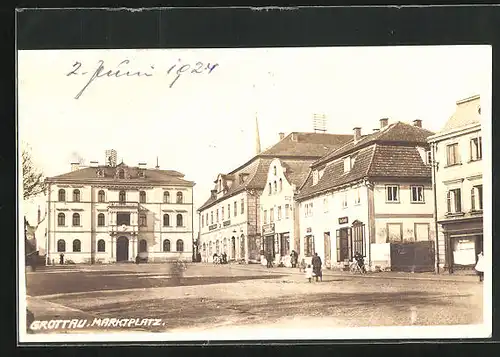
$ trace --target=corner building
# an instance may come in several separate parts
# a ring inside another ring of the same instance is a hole
[[[138,255],[145,261],[153,262],[174,259],[190,260],[192,256],[193,238],[193,190],[194,182],[185,180],[182,173],[173,170],[147,169],[143,163],[134,168],[123,163],[117,165],[111,159],[107,165],[99,165],[94,162],[90,167],[82,167],[77,164],[72,164],[72,171],[58,176],[47,178],[48,191],[47,212],[47,236],[46,247],[48,263],[59,263],[59,257],[62,252],[66,261],[70,260],[75,263],[106,263],[134,261]]]

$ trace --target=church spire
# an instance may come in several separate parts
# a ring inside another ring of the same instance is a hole
[[[255,116],[255,120],[256,138],[255,136],[256,141],[255,145],[256,145],[255,149],[256,151],[256,155],[258,155],[261,151],[260,138],[258,122],[257,114],[257,112]]]

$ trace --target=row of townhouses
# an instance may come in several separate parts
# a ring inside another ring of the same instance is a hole
[[[369,268],[394,269],[398,255],[404,255],[404,244],[418,243],[424,248],[423,263],[413,261],[406,264],[428,264],[433,270],[437,257],[440,268],[449,269],[474,266],[477,254],[482,251],[482,152],[479,95],[457,102],[456,111],[438,134],[422,128],[422,121],[389,123],[387,118],[381,119],[376,128],[365,134],[361,128],[354,128],[351,135],[294,132],[286,136],[281,133],[279,143],[261,152],[259,147],[254,157],[231,172],[218,174],[208,200],[197,210],[200,216],[199,248],[203,261],[211,261],[214,254],[226,253],[229,259],[264,263],[270,254],[276,264],[290,265],[290,254],[293,249],[299,254],[299,259],[309,263],[314,253],[318,253],[326,268],[343,268],[358,251],[364,256]]]
[[[185,180],[182,173],[171,170],[161,170],[158,165],[153,169],[148,169],[144,163],[132,166],[116,162],[117,154],[115,150],[107,150],[105,164],[101,165],[97,162],[91,162],[89,167],[83,167],[77,163],[72,164],[71,172],[46,179],[47,185],[47,211],[45,230],[45,239],[40,240],[38,249],[47,259],[49,263],[58,263],[62,254],[64,260],[76,263],[103,263],[133,261],[139,256],[142,260],[153,261],[161,261],[169,259],[178,259],[191,260],[193,251],[193,182]]]

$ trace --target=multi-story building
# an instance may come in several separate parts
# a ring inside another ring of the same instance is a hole
[[[262,241],[262,246],[263,256],[262,263],[265,264],[270,253],[275,264],[283,263],[286,266],[291,266],[290,257],[291,251],[294,250],[298,253],[300,250],[298,224],[296,217],[297,211],[294,197],[297,192],[297,190],[307,177],[310,165],[316,160],[298,160],[280,159],[276,158],[270,162],[265,185],[260,197],[260,205]]]
[[[310,262],[311,257],[316,251],[327,268],[341,268],[358,252],[366,257],[365,262],[369,267],[389,268],[391,264],[390,253],[390,242],[434,240],[433,217],[433,198],[431,180],[431,168],[429,164],[429,145],[426,139],[433,133],[423,128],[421,120],[415,120],[413,125],[398,122],[388,125],[388,118],[380,119],[380,128],[367,135],[361,135],[361,128],[354,128],[353,135],[348,143],[324,156],[313,164],[308,177],[296,198],[299,203],[300,231],[300,244],[303,248],[300,258]]]
[[[227,174],[219,174],[214,182],[215,186],[211,193],[210,197],[198,210],[200,217],[200,249],[203,261],[211,261],[214,254],[225,252],[229,259],[259,262],[263,247],[261,239],[261,207],[260,198],[268,179],[269,168],[274,160],[279,159],[285,162],[303,162],[308,164],[322,156],[329,150],[338,147],[349,139],[351,135],[339,135],[320,133],[293,132],[288,135],[280,134],[280,142],[260,153],[260,144],[257,142],[257,154],[251,159],[239,167]]]
[[[475,265],[477,256],[483,249],[483,152],[482,147],[480,97],[474,96],[457,102],[455,112],[446,123],[442,130],[429,138],[434,156],[434,175],[435,179],[437,216],[439,227],[438,241],[440,261],[440,266],[452,273],[454,268],[471,268]]]
[[[158,165],[153,169],[149,169],[142,163],[136,167],[128,166],[122,162],[116,166],[116,152],[112,155],[107,151],[105,166],[92,161],[90,167],[81,167],[77,164],[72,164],[72,171],[58,176],[47,178],[48,191],[47,228],[47,262],[58,262],[60,254],[64,254],[64,259],[79,263],[134,261],[137,255],[149,261],[176,259],[191,259],[193,242],[193,182],[185,180],[182,173],[171,170],[161,170]]]

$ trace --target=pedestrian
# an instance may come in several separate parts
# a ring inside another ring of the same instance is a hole
[[[267,268],[272,268],[273,266],[272,258],[272,254],[270,253],[268,253],[266,258],[267,262]]]
[[[477,264],[476,262],[475,271],[476,269],[478,276],[479,274],[479,280],[481,283],[484,279],[484,255],[482,251],[478,255]]]
[[[301,262],[299,266],[299,272],[305,271],[306,267],[305,259],[303,258],[301,261]]]
[[[361,273],[365,274],[366,272],[365,264],[364,263],[364,259],[363,255],[362,255],[357,251],[356,250],[354,257],[355,261],[356,259],[357,264],[360,269]]]
[[[308,279],[309,283],[311,283],[313,275],[313,269],[310,264],[306,266],[308,267],[304,269],[305,273],[306,279]]]
[[[227,254],[224,252],[222,255],[222,260],[223,264],[227,264]]]
[[[312,260],[313,271],[315,275],[317,281],[320,279],[322,282],[322,263],[321,259],[318,255],[317,253],[314,253]]]
[[[297,265],[297,256],[295,250],[292,250],[290,257],[291,257],[291,264],[292,268],[295,268]]]
[[[62,253],[61,252],[60,257],[59,264],[62,265],[64,264],[64,254]]]

